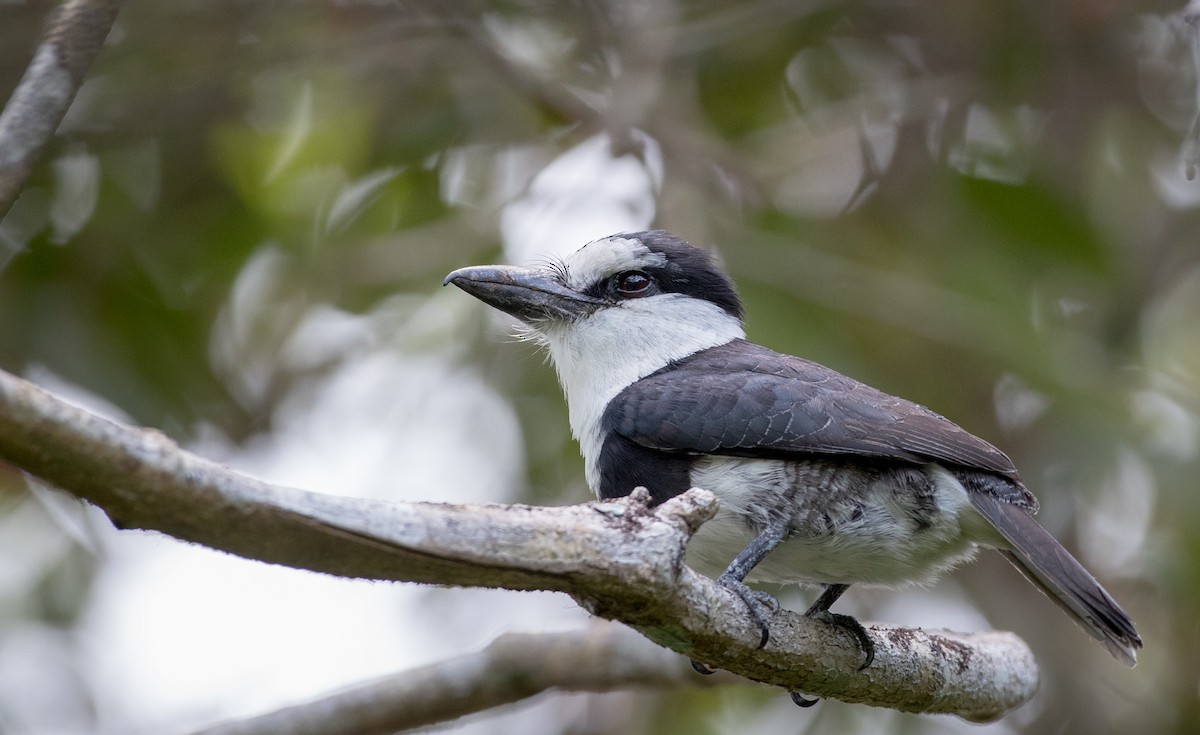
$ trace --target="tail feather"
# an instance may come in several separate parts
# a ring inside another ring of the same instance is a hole
[[[1130,618],[1087,570],[1041,526],[1025,508],[1011,504],[984,492],[974,492],[970,494],[973,506],[997,529],[1012,548],[1001,551],[1023,574],[1064,611],[1086,632],[1105,646],[1112,655],[1131,668],[1136,664],[1136,651],[1143,646]]]

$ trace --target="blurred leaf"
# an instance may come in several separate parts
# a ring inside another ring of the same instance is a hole
[[[1000,237],[999,242],[1014,250],[1014,256],[1045,265],[1053,264],[1102,273],[1110,267],[1108,254],[1096,236],[1084,213],[1046,187],[1033,183],[1014,186],[978,178],[962,177],[960,181],[966,202],[972,206],[981,218],[981,224]]]
[[[245,121],[217,123],[212,132],[212,148],[218,165],[240,194],[244,202],[268,218],[309,221],[314,211],[344,183],[349,173],[364,166],[369,151],[372,121],[367,99],[354,91],[351,81],[327,72],[315,72],[281,79],[269,74],[255,80],[251,106]]]

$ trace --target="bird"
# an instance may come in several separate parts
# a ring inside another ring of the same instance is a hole
[[[657,505],[695,486],[712,491],[720,501],[717,516],[699,527],[687,546],[686,561],[744,600],[761,631],[760,648],[768,642],[767,610],[779,605],[771,595],[748,587],[749,581],[824,588],[805,615],[848,630],[863,648],[865,669],[874,658],[873,644],[861,622],[829,609],[851,585],[890,587],[924,585],[973,556],[980,547],[998,550],[1032,583],[1120,662],[1133,667],[1142,642],[1130,617],[1090,573],[1034,517],[1039,505],[1006,453],[924,406],[886,393],[815,362],[771,350],[746,339],[743,305],[733,283],[709,253],[662,229],[609,235],[535,266],[487,265],[456,269],[443,280],[520,321],[525,335],[547,349],[566,397],[572,434],[579,441],[588,486],[601,500],[622,497],[643,486]],[[804,707],[814,702],[793,693],[793,699]],[[712,673],[705,665],[692,661],[698,672]]]

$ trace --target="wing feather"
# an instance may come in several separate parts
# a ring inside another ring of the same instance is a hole
[[[811,361],[784,355],[740,339],[697,353],[627,387],[611,401],[604,414],[606,427],[645,447],[662,451],[750,456],[792,457],[799,455],[853,455],[918,463],[935,462],[997,473],[1019,482],[1019,474],[1010,459],[1000,450],[923,406],[889,395]]]

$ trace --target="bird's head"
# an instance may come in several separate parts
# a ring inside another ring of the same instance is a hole
[[[450,273],[445,280],[490,305],[520,319],[538,341],[547,346],[571,405],[572,423],[578,437],[597,411],[620,389],[682,357],[743,337],[742,305],[732,283],[707,253],[662,230],[613,235],[591,242],[560,261],[532,267],[494,265],[463,268]]]
[[[742,321],[742,305],[729,278],[718,269],[709,254],[662,230],[613,235],[587,244],[564,259],[533,267],[494,265],[463,268],[450,273],[443,284],[453,284],[482,301],[516,317],[537,330],[548,333],[569,329],[606,312],[659,315],[663,326],[669,328],[671,320]]]

